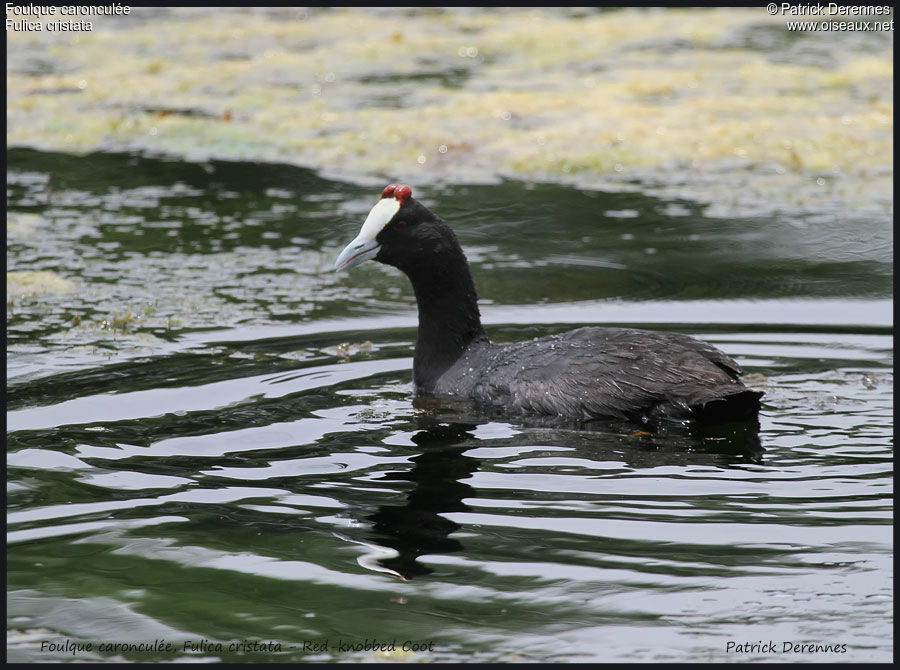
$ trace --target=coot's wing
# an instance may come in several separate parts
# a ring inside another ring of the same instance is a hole
[[[746,390],[737,378],[741,368],[734,361],[710,345],[683,335],[621,328],[582,328],[564,334],[504,347],[503,355],[495,357],[480,386],[478,399],[489,404],[526,413],[554,414],[580,418],[615,418],[647,421],[649,415],[662,413],[688,415],[695,404],[703,405]]]
[[[658,336],[680,345],[686,349],[698,353],[706,359],[718,366],[734,379],[743,374],[743,370],[738,363],[718,349],[706,342],[678,333],[665,333],[650,331],[636,331],[643,333]]]

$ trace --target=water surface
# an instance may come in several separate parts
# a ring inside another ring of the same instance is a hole
[[[850,220],[818,211],[742,218],[695,202],[506,180],[494,185],[414,186],[415,195],[455,226],[473,267],[488,333],[500,342],[525,339],[588,324],[610,323],[690,333],[717,345],[746,367],[748,384],[765,392],[758,454],[718,440],[688,441],[627,432],[586,431],[449,414],[412,403],[411,372],[416,310],[406,278],[372,262],[340,276],[329,268],[380,192],[283,165],[11,150],[8,174],[8,649],[11,660],[99,659],[328,660],[387,658],[406,660],[708,661],[712,660],[883,661],[892,660],[892,234],[888,218],[869,213]],[[42,652],[41,642],[130,642],[171,641],[174,651]],[[726,653],[727,644],[774,640],[779,653]],[[844,651],[783,652],[785,643],[846,644]],[[392,655],[351,648],[372,639],[399,647]],[[243,641],[275,643],[278,650],[258,651]],[[405,640],[428,650],[402,652]]]

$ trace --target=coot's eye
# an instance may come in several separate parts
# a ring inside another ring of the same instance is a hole
[[[407,224],[406,220],[401,220],[396,222],[395,226],[398,230],[402,230],[406,228]]]

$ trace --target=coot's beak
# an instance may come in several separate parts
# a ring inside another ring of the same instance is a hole
[[[336,260],[334,266],[335,271],[345,270],[351,268],[375,257],[380,249],[380,245],[373,239],[365,239],[361,234],[349,244],[343,250]]]
[[[365,261],[375,258],[380,248],[380,244],[376,241],[376,237],[381,231],[393,218],[400,208],[401,202],[392,196],[382,198],[371,210],[361,229],[359,234],[351,243],[347,245],[335,261],[334,267],[335,271],[345,270],[360,264]]]

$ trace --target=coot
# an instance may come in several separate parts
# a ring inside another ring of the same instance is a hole
[[[482,327],[475,286],[464,254],[452,229],[439,217],[413,198],[409,185],[388,185],[364,222],[358,236],[337,256],[335,270],[345,270],[371,259],[399,268],[409,277],[417,299],[419,322],[413,369],[416,393],[473,402],[478,408],[505,415],[553,415],[581,421],[624,420],[656,428],[664,422],[730,421],[757,418],[762,393],[746,388],[739,379],[742,370],[734,360],[712,346],[685,335],[628,328],[583,327],[565,333],[513,344],[493,344]]]

